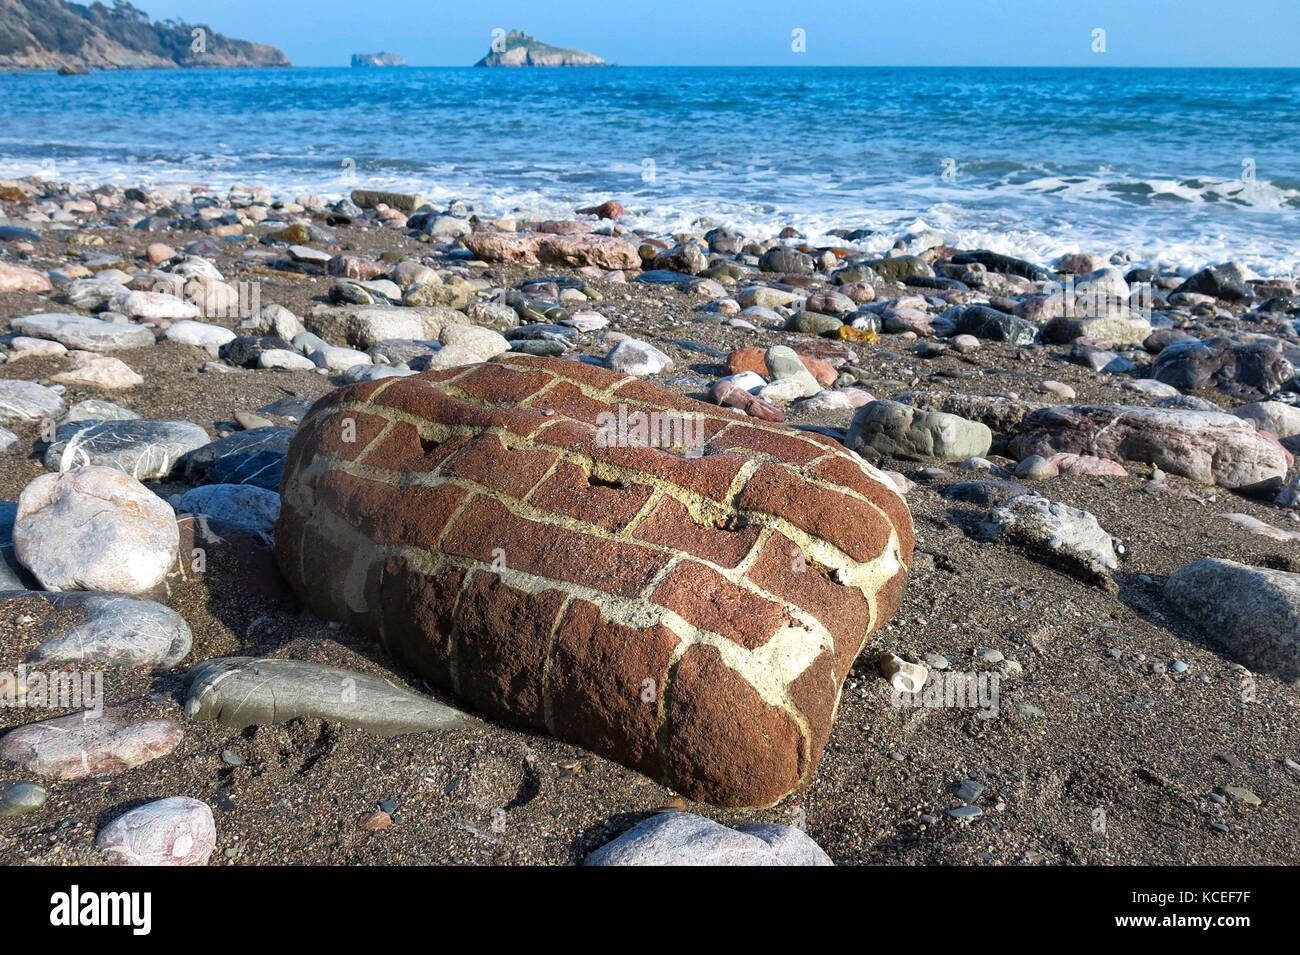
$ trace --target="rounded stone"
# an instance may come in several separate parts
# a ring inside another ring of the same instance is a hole
[[[118,864],[150,866],[205,866],[215,846],[216,832],[213,814],[209,806],[201,801],[186,797],[172,797],[145,804],[133,809],[109,823],[96,837],[96,845]]]
[[[511,354],[476,366],[345,387],[317,403],[293,438],[286,461],[275,547],[284,576],[308,610],[374,637],[425,677],[489,715],[545,730],[652,776],[695,800],[735,806],[771,804],[810,779],[830,733],[843,680],[869,638],[896,611],[915,538],[905,501],[888,479],[832,439],[737,415],[586,363]]]
[[[14,529],[15,554],[47,591],[90,590],[142,595],[160,583],[178,556],[179,536],[173,508],[133,478],[111,468],[89,466],[58,474],[45,474],[36,478],[21,492]]]

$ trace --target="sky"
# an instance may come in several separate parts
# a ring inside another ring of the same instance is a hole
[[[219,0],[133,0],[152,18],[204,23],[220,33],[281,47],[296,66],[347,66],[353,52],[394,51],[416,66],[469,66],[488,51],[494,29],[521,29],[552,45],[584,49],[619,65],[923,66],[1300,67],[1300,0],[855,0],[745,0],[652,0],[646,3],[596,3],[589,0]],[[799,51],[796,31],[802,31],[803,51]]]

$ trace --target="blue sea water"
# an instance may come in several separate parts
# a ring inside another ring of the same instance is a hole
[[[541,70],[307,68],[276,70],[98,72],[86,77],[1,74],[0,176],[40,174],[83,183],[259,183],[288,198],[304,191],[335,197],[360,186],[417,190],[436,200],[467,199],[486,214],[563,215],[582,205],[618,198],[632,224],[670,230],[712,221],[765,237],[790,224],[815,240],[834,228],[877,230],[861,247],[882,250],[909,231],[936,230],[956,245],[987,247],[1045,261],[1065,252],[1129,253],[1132,260],[1185,270],[1234,257],[1269,275],[1296,275],[1300,263],[1300,70],[884,68],[629,68]]]

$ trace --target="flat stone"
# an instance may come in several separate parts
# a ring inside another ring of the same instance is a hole
[[[162,334],[163,339],[200,347],[218,348],[237,337],[234,331],[219,325],[190,320],[174,321]]]
[[[215,846],[216,830],[212,811],[207,804],[189,797],[171,797],[139,806],[116,818],[101,830],[94,842],[115,864],[133,866],[205,866]]]
[[[108,709],[98,716],[88,711],[20,726],[0,738],[0,762],[9,761],[36,775],[64,780],[73,780],[114,775],[170,753],[180,744],[184,734],[180,725],[170,719],[152,719],[135,722],[128,721],[121,710]]]
[[[159,584],[178,555],[179,535],[172,508],[133,478],[115,469],[91,466],[56,474],[39,475],[21,492],[14,530],[15,555],[47,591],[92,590],[139,595]]]
[[[1247,565],[1224,559],[1208,558],[1184,566],[1169,577],[1164,588],[1165,599],[1174,609],[1224,643],[1235,657],[1255,670],[1273,675],[1293,684],[1300,683],[1300,574]]]
[[[142,481],[166,477],[185,454],[210,443],[207,433],[198,425],[184,421],[161,421],[136,418],[127,420],[94,421],[90,420],[61,425],[55,433],[55,440],[46,450],[42,461],[48,470],[62,470],[86,466],[113,468]]]
[[[155,345],[154,331],[147,326],[112,322],[74,314],[37,314],[16,317],[9,323],[16,334],[56,341],[70,348],[100,352],[149,346]]]
[[[55,383],[83,387],[89,386],[109,390],[118,390],[134,387],[144,383],[144,379],[124,362],[117,358],[82,352],[71,352],[74,362],[73,368],[53,375],[50,380]]]
[[[197,319],[202,317],[202,309],[197,305],[167,293],[154,291],[141,291],[128,289],[113,296],[108,303],[109,308],[132,319],[163,319],[168,320]]]
[[[289,721],[299,717],[332,720],[385,737],[430,731],[479,729],[484,724],[470,715],[379,677],[316,663],[286,659],[258,659],[249,656],[208,659],[185,674],[189,688],[185,706],[186,714],[199,721],[214,720],[234,729]]]
[[[45,339],[32,338],[24,336],[13,336],[8,342],[9,350],[7,354],[9,361],[13,361],[31,357],[58,357],[66,354],[68,349],[60,343]]]
[[[182,617],[169,608],[149,600],[105,594],[27,592],[22,594],[0,594],[0,614],[11,617],[30,615],[42,617],[41,630],[47,635],[27,658],[28,662],[45,664],[92,663],[116,666],[174,666],[188,655],[192,646],[192,633]]]
[[[33,382],[7,379],[0,381],[0,422],[20,422],[56,419],[63,414],[66,406],[59,392]]]

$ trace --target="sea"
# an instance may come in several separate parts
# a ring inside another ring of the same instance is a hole
[[[287,199],[306,192],[337,198],[359,187],[419,192],[438,204],[464,199],[482,216],[563,217],[582,206],[618,199],[631,226],[670,232],[723,224],[762,239],[792,226],[815,244],[837,229],[871,230],[853,245],[881,252],[902,238],[937,232],[956,247],[992,249],[1044,263],[1078,250],[1185,273],[1213,262],[1236,258],[1262,275],[1296,277],[1300,265],[1300,70],[1060,68],[767,68],[626,67],[524,70],[408,67],[96,72],[79,78],[46,73],[0,74],[0,176],[38,175],[84,184],[258,184]]]

